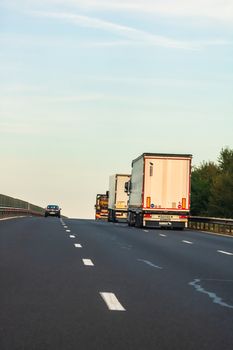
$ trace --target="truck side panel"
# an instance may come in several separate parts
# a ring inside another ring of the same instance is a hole
[[[116,175],[113,175],[109,177],[109,198],[108,207],[109,209],[113,209],[114,211],[115,207],[116,193]]]
[[[131,180],[131,185],[129,201],[129,206],[132,207],[138,208],[142,207],[142,201],[143,187],[144,159],[142,156],[138,161],[134,163]]]

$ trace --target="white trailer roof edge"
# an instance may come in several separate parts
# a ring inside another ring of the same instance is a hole
[[[191,154],[180,154],[164,153],[147,153],[147,152],[142,154],[132,161],[132,165],[141,158],[148,157],[146,156],[151,157],[172,157],[176,158],[174,157],[187,158],[191,158],[194,156]]]

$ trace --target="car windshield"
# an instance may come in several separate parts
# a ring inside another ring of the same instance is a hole
[[[47,208],[50,209],[56,209],[56,210],[60,208],[56,205],[48,205]]]

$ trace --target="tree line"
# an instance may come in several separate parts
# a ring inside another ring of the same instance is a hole
[[[211,161],[202,163],[201,165],[193,167],[192,171],[191,192],[191,215],[196,216],[203,216],[227,218],[233,218],[233,149],[227,147],[222,149],[216,163]]]

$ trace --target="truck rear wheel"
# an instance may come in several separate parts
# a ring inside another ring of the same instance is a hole
[[[112,214],[112,222],[116,223],[117,221],[116,217],[116,213],[113,209]]]
[[[142,213],[137,213],[139,214],[136,214],[135,226],[138,228],[142,228],[143,226],[143,218]]]
[[[128,226],[132,227],[135,226],[134,213],[130,212],[128,214],[128,220],[127,218],[128,224]]]

